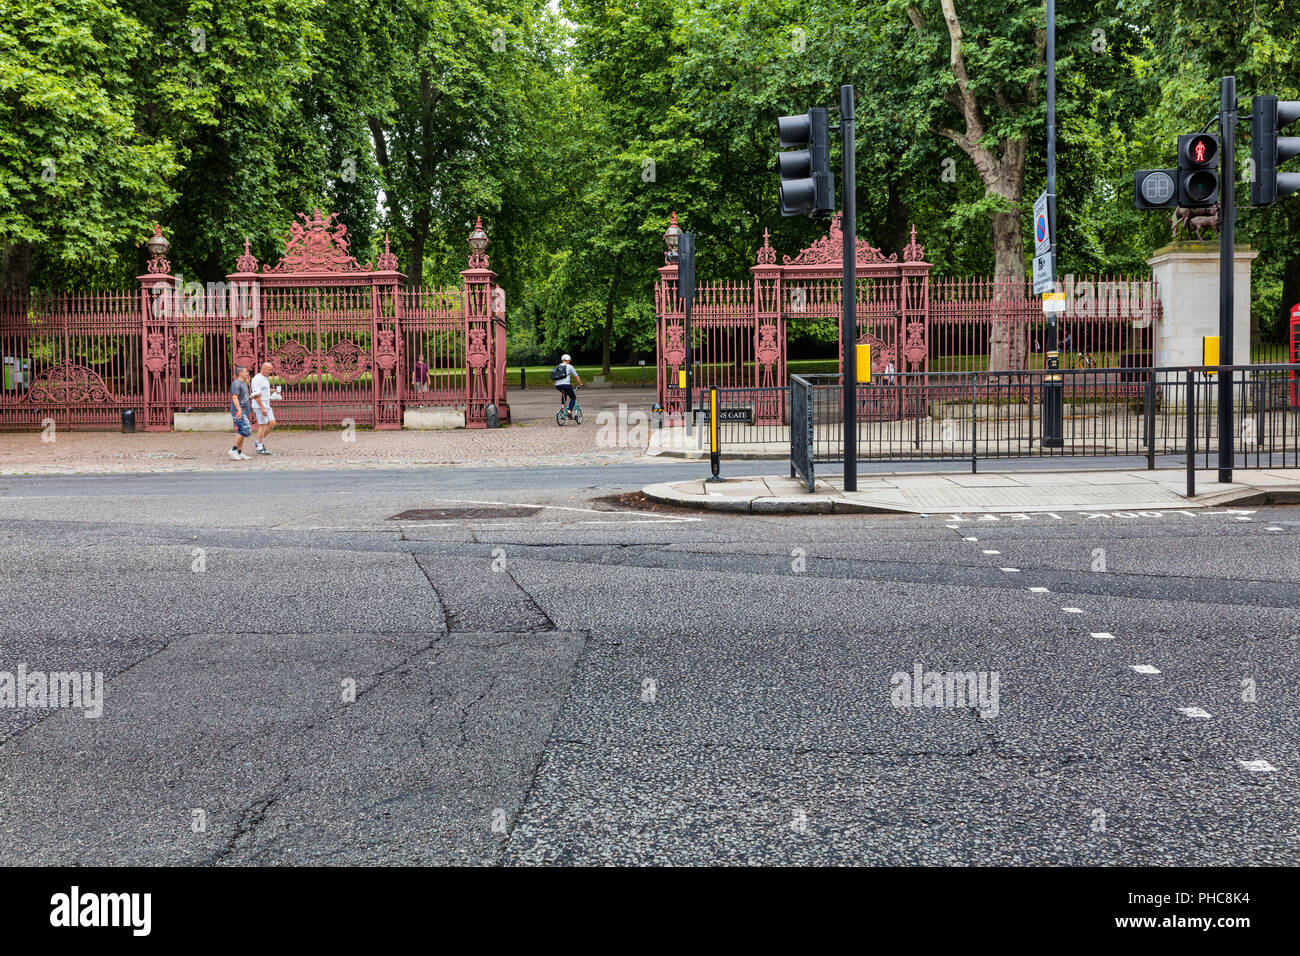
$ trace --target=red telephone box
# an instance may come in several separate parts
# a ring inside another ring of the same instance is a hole
[[[1300,363],[1300,303],[1292,307],[1290,315],[1290,362],[1294,364]],[[1290,403],[1292,407],[1300,407],[1300,373],[1292,369],[1291,378]]]

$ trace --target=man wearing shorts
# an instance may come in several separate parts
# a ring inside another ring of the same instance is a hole
[[[234,460],[250,460],[251,456],[246,455],[243,451],[244,440],[251,432],[250,420],[252,415],[248,370],[243,366],[236,366],[235,377],[231,387],[231,410],[237,435],[233,446],[229,453],[229,457]]]
[[[562,396],[562,406],[567,398],[567,414],[571,419],[576,401],[576,394],[572,381],[581,387],[582,383],[580,377],[571,363],[571,357],[568,353],[561,356],[561,362],[557,370],[562,369],[565,373],[562,378],[554,380],[555,386]]]
[[[274,414],[271,408],[271,399],[272,391],[268,376],[273,372],[273,366],[269,361],[261,366],[259,374],[252,379],[251,390],[253,409],[258,426],[256,444],[257,454],[270,455],[264,444],[265,436],[274,428],[276,423]]]

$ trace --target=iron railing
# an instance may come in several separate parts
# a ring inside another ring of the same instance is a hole
[[[814,386],[805,377],[796,375],[791,378],[790,393],[790,444],[791,478],[802,477],[810,493],[815,490],[814,422],[813,403]]]
[[[1300,365],[1253,365],[1213,368],[1060,369],[1061,434],[1044,435],[1044,413],[1052,383],[1050,371],[1030,370],[996,374],[877,375],[872,385],[858,385],[857,458],[864,461],[968,461],[974,472],[980,460],[1108,457],[1141,461],[1154,470],[1158,457],[1173,456],[1201,463],[1196,467],[1218,466],[1218,374],[1231,377],[1234,411],[1234,468],[1300,468]],[[809,407],[811,437],[790,433],[790,457],[814,464],[843,462],[843,393],[840,375],[807,375],[791,379],[792,421],[796,396]]]

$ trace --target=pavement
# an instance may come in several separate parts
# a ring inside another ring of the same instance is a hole
[[[266,439],[272,456],[254,456],[251,461],[232,461],[227,456],[234,434],[206,432],[123,433],[115,431],[71,430],[0,432],[0,475],[133,474],[197,471],[245,472],[479,466],[510,468],[522,465],[617,462],[643,455],[649,440],[649,428],[618,427],[636,412],[647,412],[655,397],[653,388],[582,388],[578,397],[585,417],[582,425],[555,425],[558,396],[553,389],[531,388],[509,391],[513,424],[499,429],[405,430],[278,428]],[[253,440],[249,438],[244,449],[253,455]]]
[[[812,493],[804,480],[780,475],[745,476],[714,482],[699,478],[646,485],[643,493],[654,501],[679,507],[723,512],[784,513],[903,513],[926,514],[1082,512],[1214,507],[1227,505],[1300,503],[1300,469],[1270,470],[1235,470],[1233,483],[1219,483],[1217,470],[1196,472],[1194,497],[1186,496],[1186,470],[1168,468],[1153,470],[1006,471],[971,474],[859,474],[856,491],[844,492],[842,475],[816,479]]]
[[[469,864],[488,865],[730,864],[1295,865],[1300,862],[1300,638],[1297,633],[1300,508],[1280,507],[1041,513],[799,515],[719,514],[638,503],[645,479],[669,480],[687,465],[626,462],[545,466],[0,477],[0,670],[102,672],[103,713],[0,705],[0,864]],[[898,695],[898,681],[917,671],[998,676],[996,710]]]

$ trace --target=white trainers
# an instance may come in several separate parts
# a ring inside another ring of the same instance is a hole
[[[229,457],[233,460],[240,460],[241,456],[239,452],[234,449],[230,449],[228,453]]]
[[[251,460],[253,456],[250,456],[240,451],[239,456],[238,456],[240,460]]]

